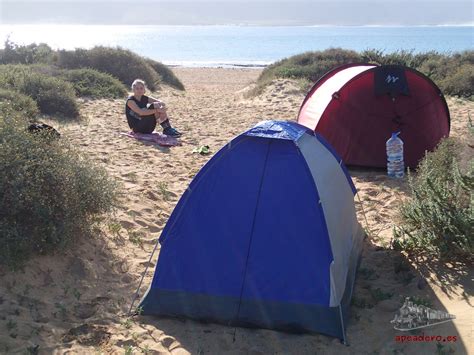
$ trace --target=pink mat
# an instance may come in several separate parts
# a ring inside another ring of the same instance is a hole
[[[176,146],[181,144],[178,140],[177,138],[172,137],[162,134],[155,132],[148,134],[129,132],[121,132],[120,134],[128,137],[137,139],[138,140],[146,141],[155,143],[161,146]]]

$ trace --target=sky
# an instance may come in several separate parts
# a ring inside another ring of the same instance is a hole
[[[37,24],[41,23],[54,24],[175,25],[338,25],[455,25],[474,23],[473,0],[295,0],[291,1],[271,0],[212,0],[175,1],[165,0],[82,0],[0,0],[0,24]]]

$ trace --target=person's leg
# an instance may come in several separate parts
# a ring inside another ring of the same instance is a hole
[[[150,104],[149,108],[151,107],[158,110],[155,114],[155,116],[157,120],[160,124],[163,129],[163,133],[166,135],[174,137],[178,137],[182,135],[181,133],[171,126],[168,115],[167,116],[166,108],[154,107],[157,105],[151,104]]]
[[[157,122],[157,120],[154,115],[150,115],[148,116],[144,116],[134,124],[133,130],[135,133],[150,134],[153,132],[156,126]]]
[[[129,128],[133,131],[135,131],[135,128],[137,124],[139,121],[140,120],[131,117],[127,117],[127,122],[129,126]]]

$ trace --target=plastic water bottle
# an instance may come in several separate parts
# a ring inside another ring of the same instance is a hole
[[[391,138],[386,142],[387,164],[387,173],[389,177],[398,178],[404,178],[404,163],[403,142],[398,136],[401,132],[392,133]]]

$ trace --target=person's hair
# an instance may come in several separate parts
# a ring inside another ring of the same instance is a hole
[[[132,90],[138,85],[140,84],[144,86],[146,89],[146,85],[144,80],[140,79],[135,79],[132,84],[131,86]]]

